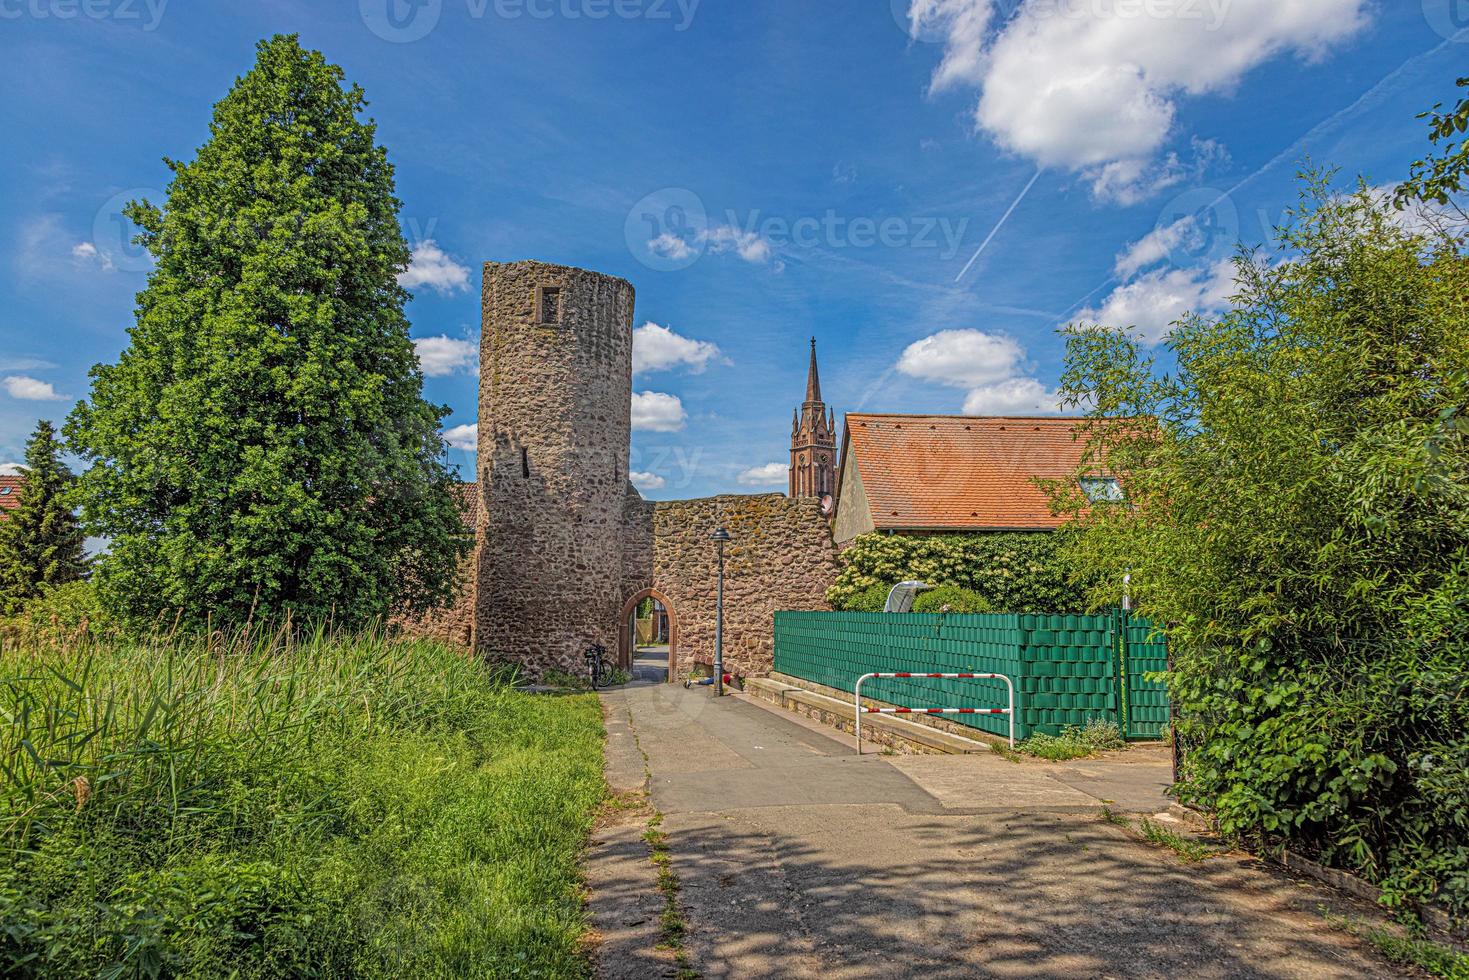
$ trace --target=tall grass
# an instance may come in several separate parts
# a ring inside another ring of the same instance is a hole
[[[586,971],[577,946],[583,927],[576,863],[601,792],[601,722],[594,697],[532,698],[495,681],[477,661],[433,644],[280,632],[185,641],[8,645],[0,651],[0,974],[8,976],[580,976]]]

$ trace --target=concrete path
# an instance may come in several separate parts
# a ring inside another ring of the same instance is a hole
[[[851,741],[777,709],[733,696],[715,703],[706,689],[652,683],[651,669],[641,683],[604,694],[608,717],[627,728],[609,748],[609,775],[620,766],[624,783],[645,772],[653,806],[663,814],[687,924],[688,964],[706,978],[821,977],[825,980],[917,973],[939,977],[1388,977],[1405,975],[1353,939],[1328,927],[1317,910],[1323,902],[1340,908],[1350,899],[1291,880],[1240,854],[1184,866],[1171,852],[1144,843],[1103,819],[1102,808],[1149,813],[1166,807],[1167,757],[1018,765],[991,754],[940,757],[855,755]],[[603,960],[606,975],[620,975],[615,955]]]

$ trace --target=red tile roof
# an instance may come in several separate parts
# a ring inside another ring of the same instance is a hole
[[[26,480],[23,476],[12,476],[0,475],[0,519],[7,512],[19,507],[21,490]]]
[[[1077,418],[1044,418],[861,414],[846,416],[846,453],[842,467],[856,464],[877,529],[1053,529],[1064,521],[1051,513],[1045,493],[1032,482],[1033,478],[1063,478],[1075,473],[1084,451],[1084,440],[1074,437]]]

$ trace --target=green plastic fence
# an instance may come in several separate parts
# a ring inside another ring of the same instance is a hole
[[[1166,698],[1158,684],[1129,696],[1121,681],[1128,673],[1119,651],[1125,649],[1118,616],[989,614],[985,615],[782,612],[775,616],[775,670],[848,692],[862,674],[881,672],[950,673],[1004,673],[1016,683],[1016,736],[1020,739],[1037,732],[1056,734],[1066,727],[1101,718],[1125,726],[1119,699],[1125,697],[1130,709],[1135,698],[1143,696],[1127,715],[1138,718],[1136,737],[1156,737],[1157,726],[1168,717]],[[920,679],[868,681],[862,691],[875,699],[906,707],[991,707],[1007,703],[1002,681]],[[1009,730],[1005,716],[953,715],[950,719],[1000,736]]]
[[[1150,680],[1146,675],[1164,673],[1168,666],[1166,637],[1147,620],[1140,618],[1123,619],[1125,643],[1125,684],[1127,695],[1127,737],[1131,739],[1157,739],[1169,722],[1170,710],[1166,686],[1161,680]]]

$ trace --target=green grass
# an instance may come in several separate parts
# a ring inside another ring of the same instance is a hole
[[[1332,927],[1351,934],[1371,943],[1388,959],[1395,963],[1416,966],[1433,976],[1453,980],[1469,980],[1469,956],[1443,944],[1379,927],[1356,922],[1329,912],[1322,908],[1322,915]]]
[[[1184,863],[1196,863],[1224,853],[1222,849],[1191,837],[1179,834],[1145,817],[1139,821],[1136,829],[1147,841],[1172,850]],[[1135,829],[1131,819],[1105,806],[1100,810],[1103,820],[1130,831]]]
[[[580,944],[586,926],[577,863],[602,794],[600,714],[595,696],[532,697],[496,681],[476,660],[431,644],[317,636],[297,639],[278,634],[219,641],[84,645],[68,649],[8,646],[0,659],[0,976],[414,976],[581,977],[588,971]]]
[[[1183,836],[1144,817],[1140,822],[1140,831],[1146,840],[1174,851],[1185,863],[1196,863],[1224,852],[1220,849],[1191,837]]]
[[[1125,748],[1126,743],[1117,727],[1101,719],[1094,719],[1082,727],[1070,726],[1058,736],[1035,734],[1016,745],[1017,752],[1053,761],[1063,761],[1091,756],[1101,751],[1115,750]]]

